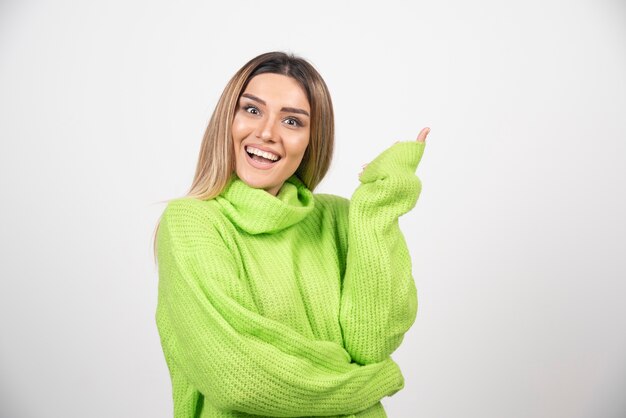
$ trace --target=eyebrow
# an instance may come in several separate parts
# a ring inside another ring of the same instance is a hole
[[[310,117],[309,113],[303,109],[291,107],[283,107],[280,112],[289,112],[294,113],[303,114]],[[242,96],[250,99],[260,103],[266,106],[266,102],[258,97],[248,93],[243,93]]]

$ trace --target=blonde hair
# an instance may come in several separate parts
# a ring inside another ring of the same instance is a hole
[[[227,84],[217,104],[204,133],[194,178],[190,189],[184,197],[190,197],[202,200],[207,200],[213,198],[221,193],[235,170],[235,160],[231,130],[237,104],[248,83],[254,76],[265,73],[281,74],[295,79],[305,92],[311,108],[310,123],[310,139],[301,163],[294,173],[312,192],[326,174],[330,166],[334,149],[334,114],[331,97],[325,82],[315,68],[304,59],[284,52],[275,51],[261,54],[249,61],[237,71]],[[159,218],[153,236],[153,250],[156,262],[156,239],[160,222]]]

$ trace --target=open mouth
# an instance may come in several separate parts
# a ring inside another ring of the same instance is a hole
[[[254,150],[251,152],[246,146],[245,150],[248,155],[248,158],[256,162],[267,165],[271,165],[281,160],[281,156],[272,156],[271,154]]]

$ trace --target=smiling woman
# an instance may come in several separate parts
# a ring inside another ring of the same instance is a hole
[[[273,417],[284,416],[387,417],[380,400],[403,389],[405,379],[391,356],[416,318],[417,299],[408,250],[397,220],[415,206],[422,185],[415,173],[424,149],[427,127],[415,141],[396,142],[368,164],[359,177],[360,184],[350,200],[336,195],[312,193],[330,166],[334,141],[334,116],[329,92],[320,75],[306,60],[280,52],[269,52],[252,59],[235,74],[226,87],[205,132],[193,184],[186,196],[169,201],[157,226],[155,244],[159,274],[158,301],[155,318],[172,384],[175,417]]]
[[[309,142],[310,130],[309,116],[310,107],[305,91],[295,79],[281,74],[265,73],[256,76],[250,81],[240,99],[238,109],[235,115],[232,127],[232,133],[237,175],[248,184],[256,188],[262,188],[276,196],[285,180],[293,174],[301,163]]]

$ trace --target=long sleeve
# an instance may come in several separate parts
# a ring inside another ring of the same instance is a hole
[[[348,217],[346,266],[343,280],[340,310],[340,323],[342,328],[345,348],[356,362],[362,364],[374,364],[388,357],[400,344],[405,334],[415,321],[417,310],[417,293],[412,273],[411,258],[403,235],[399,227],[398,218],[414,207],[421,191],[421,182],[415,173],[425,146],[424,142],[398,142],[387,149],[366,166],[360,177],[360,184],[350,199]]]
[[[356,413],[376,404],[384,397],[395,393],[405,385],[399,366],[390,358],[365,366],[350,362],[350,356],[339,344],[307,338],[281,323],[262,316],[244,307],[227,295],[216,279],[220,276],[238,280],[237,264],[205,213],[190,201],[183,207],[170,204],[162,216],[157,239],[159,274],[159,293],[156,319],[166,356],[182,371],[188,381],[214,406],[225,411],[238,411],[256,415],[284,417],[338,415]]]

